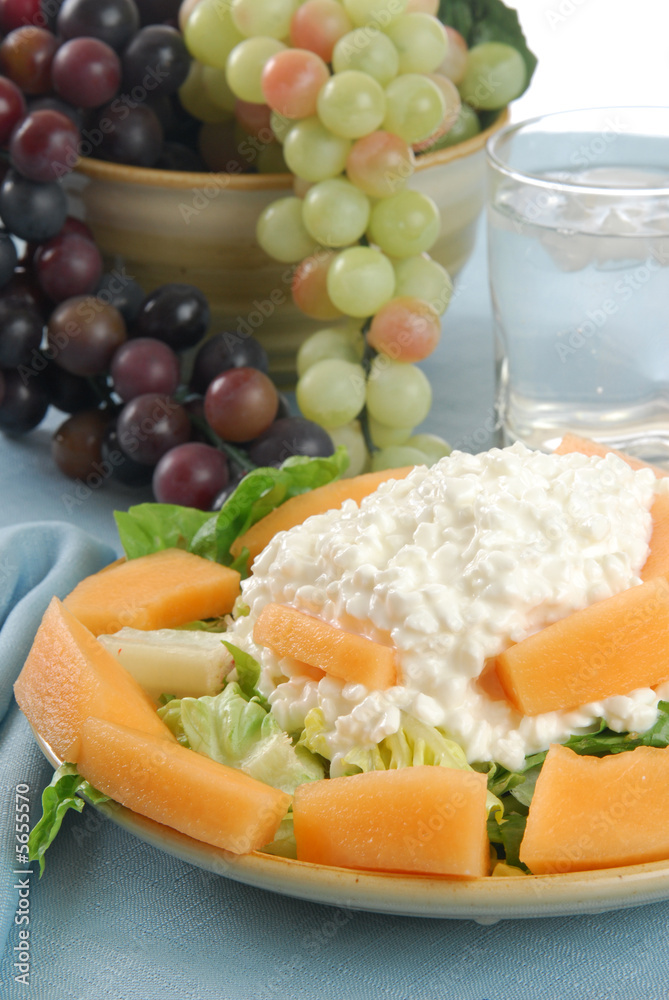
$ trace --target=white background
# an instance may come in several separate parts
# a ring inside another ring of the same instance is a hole
[[[512,120],[518,121],[544,113],[575,108],[644,105],[669,106],[669,0],[506,0],[507,5],[515,7],[529,45],[539,60],[530,88],[512,107]]]

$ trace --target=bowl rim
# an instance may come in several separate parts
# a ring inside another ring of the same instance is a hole
[[[172,171],[118,164],[86,157],[81,157],[74,171],[92,180],[140,185],[178,190],[188,190],[213,184],[219,187],[234,190],[257,191],[276,189],[293,189],[293,174],[285,173],[251,174],[234,174],[222,172],[202,172]],[[489,138],[505,126],[510,118],[509,108],[505,108],[487,128],[461,143],[416,157],[416,172],[421,171],[433,166],[441,166],[483,150]]]

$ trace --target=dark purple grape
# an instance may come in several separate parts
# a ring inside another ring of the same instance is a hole
[[[210,320],[210,312],[207,300],[203,293],[193,285],[176,283],[160,286],[145,299],[133,327],[132,335],[155,338],[164,342],[177,351],[196,346],[206,333]]]
[[[57,28],[57,19],[60,8],[65,0],[41,0],[40,8],[41,18],[39,21],[36,17],[34,23],[46,28],[54,34],[56,34]]]
[[[169,22],[176,25],[181,0],[136,0],[139,11],[142,26]]]
[[[187,77],[190,68],[191,58],[180,34],[177,30],[166,25],[152,25],[141,29],[130,42],[122,57],[123,87],[130,92],[135,88],[141,88],[152,95],[162,95],[175,93]]]
[[[190,385],[194,392],[205,393],[207,388],[214,379],[223,372],[232,368],[247,367],[254,368],[268,373],[268,357],[262,345],[253,337],[245,337],[237,333],[229,332],[220,332],[209,338],[200,348],[195,358]]]
[[[0,34],[5,35],[22,26],[32,24],[42,26],[40,18],[41,8],[41,0],[0,0]]]
[[[137,488],[147,486],[151,483],[153,474],[153,466],[136,462],[122,451],[119,444],[116,420],[108,425],[102,444],[102,463],[110,478],[127,486]]]
[[[0,408],[0,430],[10,433],[23,434],[35,428],[42,420],[46,414],[49,405],[46,393],[36,377],[24,380],[18,372],[13,370],[4,371],[4,394]]]
[[[12,278],[18,261],[18,256],[15,244],[11,238],[7,233],[0,232],[0,288],[4,288]]]
[[[65,413],[74,414],[86,410],[94,409],[99,401],[98,396],[89,379],[81,376],[74,375],[52,362],[48,364],[45,359],[46,366],[40,380],[43,384],[50,404]]]
[[[53,435],[51,449],[52,457],[55,463],[64,474],[72,479],[85,478],[99,469],[102,458],[102,443],[109,420],[109,416],[100,410],[93,409],[80,412],[68,418]]]
[[[150,393],[137,397],[126,404],[120,412],[117,422],[117,431],[119,444],[122,451],[137,462],[153,466],[171,449],[187,442],[190,437],[190,420],[183,406],[170,397],[154,393]]]
[[[68,216],[61,230],[58,235],[62,237],[70,235],[77,235],[83,237],[91,242],[95,243],[95,237],[91,229],[83,222],[73,216]]]
[[[69,118],[56,111],[40,110],[31,112],[14,131],[11,137],[9,148],[12,166],[30,180],[41,182],[57,181],[72,170],[77,163],[80,133]]]
[[[27,241],[41,242],[50,239],[60,231],[67,217],[67,197],[61,185],[57,182],[37,183],[21,176],[17,171],[10,168],[0,188],[0,215],[7,230],[18,237]]]
[[[0,370],[0,408],[4,400],[5,394],[5,388],[6,386],[4,373]]]
[[[160,156],[154,166],[159,169],[188,172],[204,172],[206,168],[204,163],[196,151],[183,143],[175,142],[165,142]]]
[[[244,471],[238,471],[235,475],[231,475],[227,486],[216,496],[211,505],[210,510],[217,511],[221,509],[225,503],[234,492],[239,484],[247,473]]]
[[[228,370],[217,376],[207,389],[205,397],[205,413],[208,424],[224,441],[239,443],[252,441],[267,430],[275,418],[278,406],[278,395],[275,387],[267,375],[257,369],[243,367]]]
[[[293,414],[289,399],[283,394],[279,392],[279,407],[277,411],[276,420],[287,418],[292,416]]]
[[[94,37],[101,40],[118,51],[122,51],[139,29],[140,24],[139,13],[134,0],[65,0],[60,9],[57,19],[58,34],[65,39],[83,36]]]
[[[0,76],[0,145],[4,146],[7,142],[16,125],[22,120],[26,112],[25,100],[21,91],[17,85],[7,78]]]
[[[54,56],[52,68],[52,80],[54,89],[66,102],[87,108],[95,108],[110,102],[119,90],[121,79],[121,65],[118,55],[110,46],[96,38],[77,37],[65,42]]]
[[[27,95],[39,95],[48,93],[51,89],[51,71],[54,55],[58,47],[58,41],[50,32],[40,27],[28,25],[18,28],[7,35],[0,45],[0,72],[11,80]]]
[[[31,113],[35,111],[45,110],[58,112],[68,118],[80,132],[84,124],[84,114],[82,110],[55,96],[51,95],[44,96],[32,99],[28,103],[28,112]]]
[[[248,455],[257,466],[279,465],[292,456],[301,455],[312,457],[328,457],[334,453],[333,442],[325,430],[313,422],[301,417],[290,417],[277,420],[259,437],[248,447]]]
[[[62,302],[67,299],[93,292],[98,285],[103,269],[102,257],[95,243],[80,235],[74,233],[64,236],[60,235],[40,246],[35,256],[34,266],[40,285],[48,296],[55,302]]]
[[[106,373],[116,351],[126,339],[126,327],[121,314],[115,309],[90,296],[80,296],[65,301],[56,307],[49,320],[47,330],[49,352],[57,364],[76,375],[94,375]]]
[[[0,290],[0,302],[10,302],[15,306],[19,306],[37,311],[46,321],[51,311],[52,305],[39,285],[33,272],[20,267],[14,271],[13,276],[5,287]]]
[[[225,454],[210,445],[197,442],[189,442],[172,449],[161,458],[155,469],[152,482],[154,495],[157,502],[181,505],[209,511],[214,500],[227,485],[229,473]]]
[[[43,330],[43,320],[40,314],[30,309],[13,306],[11,302],[0,301],[0,368],[16,368],[30,364],[41,345]]]
[[[98,285],[96,296],[100,301],[113,306],[120,312],[128,326],[134,323],[146,294],[136,281],[125,274],[125,269],[120,269],[103,275]]]
[[[98,111],[92,125],[92,134],[99,133],[99,144],[97,150],[100,158],[114,162],[143,167],[153,167],[160,155],[163,141],[163,131],[157,116],[148,106],[140,104],[124,103],[123,98],[119,98]]]
[[[138,396],[150,393],[159,393],[170,397],[177,389],[180,379],[180,367],[178,358],[172,349],[162,342],[151,338],[137,338],[127,342],[118,349],[111,362],[111,374],[115,391],[126,402]]]

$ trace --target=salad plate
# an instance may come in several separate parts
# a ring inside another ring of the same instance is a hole
[[[526,875],[472,879],[379,873],[318,865],[258,852],[245,855],[236,855],[195,840],[181,833],[142,816],[114,802],[107,801],[93,805],[104,816],[144,842],[172,856],[202,869],[250,886],[325,905],[393,915],[450,919],[471,919],[482,924],[491,924],[503,919],[563,916],[602,912],[661,901],[669,898],[669,860],[603,870],[545,876]],[[51,764],[56,768],[62,763],[47,742],[33,730],[38,745]]]

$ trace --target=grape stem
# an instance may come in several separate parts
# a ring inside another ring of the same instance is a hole
[[[212,445],[221,450],[241,468],[246,472],[251,472],[258,468],[248,457],[242,450],[222,440],[211,428],[205,421],[190,413],[189,416],[193,425],[208,438]]]

